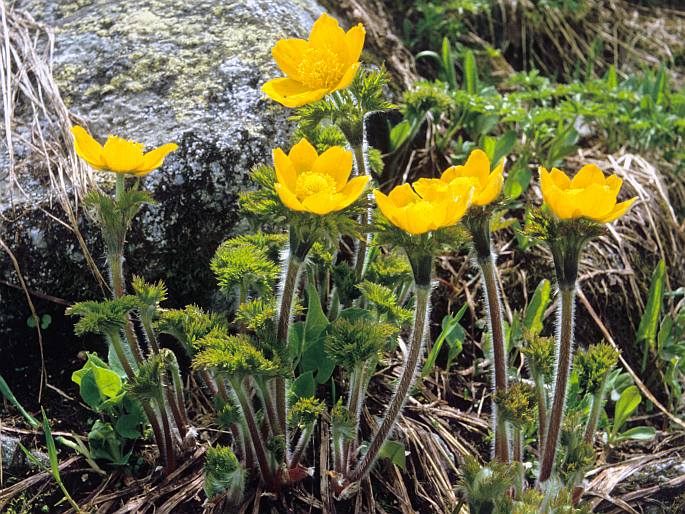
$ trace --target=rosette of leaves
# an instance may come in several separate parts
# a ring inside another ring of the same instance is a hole
[[[389,287],[366,280],[357,286],[362,295],[369,304],[376,315],[378,319],[402,325],[411,321],[413,317],[412,311],[401,306],[395,293]]]
[[[606,343],[600,343],[598,344],[590,345],[586,351],[580,351],[576,356],[574,360],[574,369],[578,376],[579,385],[582,390],[589,394],[595,395],[603,389],[609,374],[614,368],[618,362],[619,352],[613,347]]]
[[[512,501],[508,493],[513,485],[513,478],[512,465],[504,464],[494,461],[487,466],[481,466],[476,459],[470,456],[466,456],[460,470],[457,489],[463,499],[469,506],[470,512],[477,513],[508,514],[512,513]]]
[[[392,288],[396,288],[398,284],[411,284],[413,277],[411,267],[405,256],[396,251],[383,254],[379,254],[370,264],[367,273],[367,275],[370,281]]]
[[[230,447],[218,445],[208,448],[205,457],[203,489],[209,501],[214,503],[225,497],[230,505],[235,506],[242,502],[247,474],[246,470],[239,461]]]
[[[154,326],[158,332],[171,335],[179,341],[190,357],[195,353],[198,342],[215,329],[226,329],[226,322],[219,314],[207,312],[195,305],[189,305],[181,309],[160,310],[159,319],[155,322]]]
[[[270,260],[265,250],[252,244],[242,244],[236,245],[233,240],[228,240],[220,245],[211,261],[210,266],[222,291],[229,296],[234,295],[238,290],[239,303],[246,300],[249,294],[253,293],[257,296],[272,295],[273,285],[277,282],[280,272],[276,263]]]
[[[255,298],[242,303],[238,308],[235,315],[235,322],[249,331],[255,334],[256,338],[260,340],[269,340],[275,337],[274,331],[275,331],[274,321],[276,317],[276,308],[275,301],[271,298],[267,299],[261,298]]]
[[[278,374],[279,368],[276,364],[268,360],[254,345],[250,337],[246,335],[230,335],[222,329],[215,329],[197,342],[196,346],[200,348],[194,357],[192,366],[197,369],[212,369],[232,381],[238,379],[256,375],[272,377]]]
[[[370,361],[375,362],[387,346],[389,339],[398,333],[396,326],[385,323],[379,323],[364,317],[360,317],[351,320],[341,317],[334,321],[331,325],[324,344],[326,353],[338,364],[350,372],[360,365],[366,365]]]
[[[119,333],[127,322],[127,314],[138,307],[138,301],[136,297],[132,296],[126,296],[116,299],[101,301],[87,301],[79,302],[69,307],[66,312],[69,316],[79,316],[80,318],[75,324],[74,328],[76,335],[83,335],[88,333],[109,336]]]

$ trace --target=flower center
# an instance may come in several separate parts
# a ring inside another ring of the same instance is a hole
[[[300,174],[297,179],[295,194],[300,200],[324,191],[332,194],[336,192],[336,183],[332,176],[323,173],[312,171],[307,171]]]
[[[344,73],[344,65],[339,59],[338,55],[329,48],[319,48],[309,47],[306,51],[297,69],[300,80],[303,84],[313,89],[331,89],[339,83]]]

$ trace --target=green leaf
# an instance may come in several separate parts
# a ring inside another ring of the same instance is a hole
[[[313,371],[308,371],[298,376],[292,383],[290,389],[291,393],[294,397],[294,400],[291,400],[291,404],[301,398],[309,398],[315,396],[316,388],[316,384],[314,378]]]
[[[457,357],[461,351],[464,338],[464,331],[459,322],[463,316],[469,304],[464,304],[458,312],[454,315],[447,314],[442,321],[442,330],[435,342],[422,368],[421,377],[425,377],[434,368],[436,360],[444,342],[447,341],[450,347],[450,354],[447,361],[450,361]]]
[[[500,160],[506,157],[512,150],[517,140],[517,133],[513,130],[509,130],[499,137],[495,143],[493,155],[491,157],[492,167],[497,166]]]
[[[307,285],[308,306],[304,329],[304,334],[303,351],[300,364],[303,371],[316,371],[316,381],[321,384],[327,381],[330,377],[336,364],[329,358],[324,350],[323,337],[325,331],[329,324],[329,322],[323,311],[320,301],[320,297],[314,285],[310,281]]]
[[[606,81],[606,85],[608,89],[612,90],[616,89],[618,85],[617,74],[616,69],[614,64],[612,64],[609,69],[607,73]]]
[[[48,420],[44,410],[41,406],[41,410],[43,421],[43,429],[46,441],[50,465],[54,478],[59,481],[60,477],[58,458],[56,447]]]
[[[129,439],[136,439],[142,436],[140,428],[141,422],[141,418],[135,413],[121,415],[116,421],[115,430],[121,437]]]
[[[310,281],[307,285],[307,291],[308,301],[307,314],[305,322],[305,344],[308,345],[313,341],[318,339],[328,326],[329,322],[322,308],[319,295],[314,284]]]
[[[520,165],[516,163],[509,172],[509,173],[505,182],[504,189],[505,196],[511,199],[517,199],[522,193],[526,191],[531,181],[532,175],[531,171],[524,165]]]
[[[403,121],[394,126],[390,131],[390,146],[392,151],[396,150],[405,143],[411,132],[411,123],[407,120],[403,120]]]
[[[652,427],[646,426],[637,426],[639,427],[634,427],[623,432],[613,440],[615,441],[628,440],[649,441],[653,440],[656,434],[656,430]]]
[[[475,56],[471,50],[467,50],[464,55],[464,89],[471,94],[476,94],[478,90],[478,83],[477,66]]]
[[[538,285],[525,311],[524,320],[524,327],[533,335],[537,335],[542,331],[543,325],[543,319],[544,313],[549,304],[551,291],[551,285],[549,280],[543,278]]]
[[[444,37],[442,43],[441,54],[442,66],[446,81],[449,85],[450,89],[454,91],[457,89],[457,79],[456,74],[450,41],[447,37]]]
[[[665,261],[661,260],[653,272],[646,307],[640,322],[636,337],[636,341],[649,341],[650,346],[653,350],[656,338],[663,300],[664,294],[665,268]]]
[[[640,393],[637,387],[633,385],[625,389],[616,403],[612,430],[612,434],[615,436],[631,415],[637,408],[641,402],[642,398]]]
[[[406,453],[404,444],[396,441],[388,440],[382,445],[377,458],[383,459],[387,459],[402,470],[406,470]]]
[[[52,322],[52,318],[50,314],[44,314],[41,318],[41,329],[45,330],[49,327]]]

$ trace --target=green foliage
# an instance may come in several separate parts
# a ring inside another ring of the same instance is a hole
[[[413,277],[411,267],[405,255],[396,251],[378,255],[370,264],[368,268],[367,275],[370,281],[387,287],[394,288],[399,284],[411,283]]]
[[[649,293],[645,310],[641,319],[636,338],[637,343],[644,342],[642,366],[642,373],[646,368],[649,352],[655,350],[658,329],[664,295],[665,282],[665,263],[662,259],[653,272],[651,280]]]
[[[513,487],[514,472],[511,465],[494,462],[485,467],[481,466],[475,458],[467,455],[460,469],[460,475],[458,481],[457,489],[469,506],[470,512],[477,513],[506,514],[511,513],[512,501],[508,494],[509,489]]]
[[[610,421],[605,434],[605,441],[609,444],[615,444],[622,441],[631,439],[635,440],[648,441],[653,439],[656,433],[654,427],[644,426],[638,426],[623,430],[625,424],[641,403],[642,397],[636,386],[630,386],[623,391],[615,404],[614,413],[614,418]]]
[[[341,317],[332,323],[325,341],[325,350],[331,359],[348,371],[353,370],[357,364],[377,359],[388,343],[389,339],[397,334],[397,328],[392,325],[378,322],[362,317],[352,320]]]
[[[182,344],[188,355],[192,356],[197,348],[198,341],[210,333],[213,329],[226,329],[226,322],[221,316],[215,313],[209,313],[195,305],[189,305],[182,309],[164,310],[161,311],[159,320],[155,324],[155,328],[161,333],[165,333],[173,336]]]
[[[555,469],[566,486],[572,487],[581,482],[585,474],[595,462],[595,455],[592,445],[585,442],[583,436],[583,426],[581,413],[577,411],[571,411],[566,414],[561,429],[560,443],[556,459],[556,464]]]
[[[500,390],[495,393],[494,401],[500,407],[499,411],[508,422],[520,429],[534,422],[536,415],[536,400],[534,388],[523,382],[519,381],[511,383],[507,391]]]
[[[240,297],[245,300],[248,292],[252,291],[259,296],[272,294],[273,286],[279,275],[279,268],[268,256],[265,250],[255,245],[230,239],[220,245],[211,261],[210,266],[216,278],[220,288],[227,294],[233,294],[237,288],[240,292]]]
[[[222,400],[218,395],[214,400],[215,408],[215,418],[218,425],[225,430],[230,430],[233,425],[239,424],[242,418],[242,413],[237,405],[231,397],[227,398],[227,401]]]
[[[449,371],[453,362],[462,351],[465,335],[463,327],[459,323],[469,305],[466,302],[459,311],[453,315],[447,314],[443,319],[441,325],[442,329],[440,334],[436,340],[424,364],[421,375],[423,378],[433,369],[438,356],[444,342],[448,343],[449,349],[445,369]]]
[[[380,284],[365,280],[357,286],[362,295],[375,311],[378,319],[382,319],[402,325],[410,321],[413,315],[411,310],[403,308],[398,304],[398,300],[394,292],[389,288]]]
[[[142,315],[152,319],[157,316],[160,304],[167,299],[167,290],[163,281],[159,281],[155,283],[147,283],[142,277],[134,275],[132,282],[133,291],[139,302],[138,308]]]
[[[602,390],[609,374],[617,364],[619,354],[617,350],[607,343],[601,343],[599,344],[591,345],[587,350],[578,352],[575,358],[574,369],[578,375],[579,385],[582,390],[590,394],[594,395]]]
[[[193,359],[192,365],[194,369],[213,369],[221,374],[229,377],[264,376],[269,377],[276,376],[280,370],[279,366],[265,357],[254,345],[251,339],[245,335],[228,335],[224,330],[215,329],[195,344],[199,349]]]
[[[300,398],[292,405],[288,414],[288,424],[291,429],[300,428],[311,427],[325,410],[325,403],[313,397],[309,397],[307,398]]]
[[[40,425],[39,421],[34,417],[27,411],[25,409],[17,399],[12,392],[9,386],[0,373],[0,392],[17,410],[24,418],[31,427],[35,429]]]
[[[204,479],[203,488],[206,495],[209,500],[213,500],[223,496],[227,497],[229,505],[239,505],[242,501],[247,476],[247,472],[239,461],[230,447],[218,445],[207,449],[204,470]]]
[[[273,337],[274,327],[274,320],[276,316],[276,308],[273,299],[255,298],[241,304],[236,312],[235,318],[235,322],[256,335],[259,340],[267,340]]]
[[[100,334],[105,335],[119,332],[127,321],[127,314],[138,307],[138,299],[134,296],[123,296],[123,297],[111,300],[99,301],[86,301],[77,303],[69,307],[66,311],[67,315],[74,316],[81,316],[74,326],[76,335],[83,335],[89,333]]]

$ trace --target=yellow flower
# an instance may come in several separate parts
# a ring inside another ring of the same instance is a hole
[[[637,198],[635,197],[617,204],[617,197],[623,181],[614,174],[605,178],[603,173],[595,164],[589,164],[582,167],[572,180],[561,170],[554,168],[549,172],[543,166],[539,168],[542,195],[545,203],[559,219],[587,218],[603,223],[612,222],[624,214]]]
[[[421,179],[413,184],[413,188],[408,183],[396,187],[387,195],[378,190],[373,190],[379,208],[385,217],[395,226],[413,235],[417,235],[451,226],[459,222],[469,207],[474,187],[466,183],[446,184],[437,179]]]
[[[495,200],[500,194],[504,182],[503,174],[504,160],[501,161],[491,173],[490,168],[490,161],[487,155],[480,148],[472,151],[464,165],[454,166],[449,168],[444,171],[440,179],[443,183],[461,183],[470,185],[474,188],[472,204],[478,206],[484,206],[489,204]]]
[[[74,126],[71,130],[74,137],[74,145],[77,154],[94,168],[124,174],[131,174],[137,176],[142,176],[146,175],[163,164],[165,157],[171,152],[177,149],[178,145],[169,143],[143,154],[143,144],[131,141],[115,136],[109,136],[104,146],[101,145],[80,126]]]
[[[274,163],[277,180],[275,188],[283,204],[291,210],[323,215],[346,208],[359,198],[369,180],[369,176],[359,176],[348,181],[352,169],[353,159],[352,153],[339,146],[333,146],[318,156],[316,149],[305,139],[301,139],[287,155],[278,147],[273,153]]]
[[[365,29],[361,23],[345,33],[336,20],[324,13],[314,24],[308,40],[298,39],[283,39],[278,41],[271,51],[276,62],[286,77],[274,79],[263,85],[262,91],[272,99],[287,107],[297,107],[314,102],[322,98],[328,93],[349,87],[360,65],[359,60],[365,37]]]

